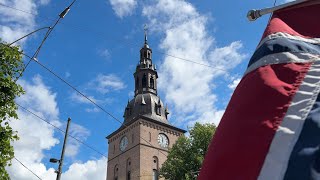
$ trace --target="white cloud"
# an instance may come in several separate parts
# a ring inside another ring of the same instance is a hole
[[[73,123],[71,123],[70,126],[70,135],[71,135],[77,139],[82,141],[84,142],[90,134],[90,132],[85,128],[77,124]],[[68,143],[66,147],[65,155],[67,156],[74,157],[78,154],[79,150],[81,144],[76,140],[73,138],[69,138]]]
[[[219,48],[215,48],[214,50],[209,53],[209,57],[208,59],[211,65],[212,63],[214,66],[222,69],[229,70],[234,68],[244,60],[247,56],[246,54],[243,54],[239,52],[243,46],[241,42],[239,41],[234,41],[236,42],[232,42],[230,45],[223,47]],[[219,71],[215,73],[218,74],[223,73],[223,71]]]
[[[54,171],[52,170],[47,170],[45,166],[41,161],[44,157],[43,150],[48,150],[59,143],[58,139],[54,137],[54,128],[48,124],[36,118],[27,112],[20,109],[19,108],[18,113],[20,120],[12,120],[11,125],[15,131],[17,129],[20,140],[13,143],[15,151],[15,156],[22,162],[27,164],[29,168],[34,170],[35,173],[44,175]],[[27,93],[16,100],[19,104],[34,112],[39,116],[48,120],[60,128],[61,124],[58,120],[59,111],[57,107],[56,98],[56,94],[51,92],[49,88],[44,85],[40,76],[35,76],[31,83],[21,80],[19,82],[24,88]],[[7,168],[12,179],[34,179],[32,174],[21,166],[20,164],[13,160],[13,165]]]
[[[85,163],[75,163],[70,166],[68,170],[68,171],[63,174],[62,175],[63,179],[68,180],[76,180],[74,179],[83,180],[102,180],[106,179],[107,160],[106,158],[102,158],[98,160],[92,160],[88,161]]]
[[[232,90],[234,90],[240,82],[241,78],[236,78],[238,79],[234,79],[231,84],[228,85],[228,87]]]
[[[71,100],[78,103],[87,104],[91,104],[91,102],[80,94],[79,94],[75,92],[71,94]],[[96,103],[100,102],[100,101],[96,99],[96,98],[92,96],[89,96],[85,95],[94,102]]]
[[[52,93],[49,87],[45,86],[43,82],[41,77],[39,75],[35,75],[37,76],[34,76],[31,83],[27,82],[23,80],[19,81],[19,82],[27,93],[27,95],[21,96],[17,101],[23,104],[29,105],[40,112],[43,112],[45,116],[47,116],[57,118],[59,113],[59,109],[57,108],[57,104],[55,100],[56,98],[56,93]]]
[[[90,88],[91,87],[93,87],[99,92],[105,94],[112,90],[120,90],[125,88],[126,86],[119,77],[113,74],[106,75],[100,74],[96,77],[96,78],[89,83]]]
[[[102,57],[107,60],[109,60],[111,56],[110,51],[108,49],[104,49],[99,51],[98,50],[98,54]]]
[[[1,24],[0,29],[0,35],[2,39],[3,40],[7,42],[12,42],[17,39],[21,37],[34,30],[35,30],[36,25],[35,20],[35,15],[30,14],[14,10],[6,7],[0,6],[0,14],[1,18],[0,23]],[[21,9],[28,12],[32,12],[33,14],[37,14],[37,10],[39,5],[44,5],[48,2],[50,1],[46,0],[41,0],[40,2],[32,0],[1,0],[0,2],[5,5],[8,6],[19,9]],[[23,44],[24,40],[26,39],[19,41],[19,44]]]
[[[50,2],[50,0],[40,0],[40,4],[45,5],[49,4]]]
[[[85,111],[91,113],[101,112],[100,111],[100,109],[95,107],[93,108],[86,108]]]
[[[12,120],[10,123],[14,130],[17,130],[20,140],[13,142],[16,158],[18,159],[35,173],[42,179],[54,180],[56,176],[53,168],[47,168],[42,161],[45,156],[44,150],[50,151],[57,144],[61,143],[54,133],[55,131],[54,127],[42,121],[25,111],[19,109],[18,113],[20,120]],[[24,88],[26,90],[26,94],[16,99],[17,103],[27,108],[41,117],[49,121],[56,126],[61,128],[62,124],[59,120],[59,111],[56,100],[56,93],[52,92],[49,87],[44,84],[40,76],[36,76],[32,79],[32,83],[21,79],[19,82]],[[107,160],[104,158],[96,160],[92,160],[82,163],[75,163],[71,164],[66,172],[62,174],[64,180],[73,180],[73,177],[81,177],[81,179],[105,179]],[[12,166],[7,167],[10,177],[15,180],[38,179],[14,159],[12,161]],[[70,134],[81,140],[85,140],[89,134],[89,131],[82,126],[72,123],[70,127]],[[66,155],[75,156],[79,149],[79,145],[70,138],[69,138]]]
[[[135,0],[110,0],[110,5],[111,3],[112,8],[115,12],[118,17],[122,18],[126,16],[132,15],[137,5],[137,1]]]
[[[212,122],[218,124],[224,111],[216,109],[215,105],[217,98],[212,89],[215,78],[222,75],[226,75],[227,71],[237,66],[246,56],[240,52],[242,45],[241,41],[236,41],[224,47],[215,47],[215,38],[208,34],[206,29],[209,17],[200,14],[191,3],[181,0],[161,0],[157,1],[153,1],[148,5],[143,8],[143,15],[147,17],[152,31],[165,34],[160,44],[160,48],[168,54],[192,60],[198,63],[211,65],[224,70],[223,71],[198,65],[192,63],[179,60],[169,56],[165,56],[159,72],[159,87],[165,94],[166,101],[174,105],[174,114],[178,117],[177,121],[181,123],[187,121],[192,123],[196,121],[201,122]]]
[[[55,129],[48,124],[38,119],[29,113],[19,109],[18,113],[20,120],[12,120],[11,125],[13,129],[18,131],[21,140],[13,142],[16,158],[18,159],[29,168],[43,179],[55,180],[56,176],[53,168],[47,168],[42,161],[45,156],[44,150],[50,150],[59,143],[61,143],[54,133]],[[36,113],[38,115],[48,120],[56,126],[61,127],[61,123],[59,120],[59,111],[56,100],[56,93],[52,92],[50,88],[44,84],[40,76],[35,76],[31,83],[23,80],[18,81],[23,86],[27,93],[16,100],[21,105]],[[36,29],[35,15],[28,14],[0,6],[0,38],[7,42],[12,42],[17,39]],[[107,160],[104,158],[96,160],[92,160],[82,163],[77,163],[71,164],[68,170],[62,174],[64,180],[72,180],[81,175],[81,179],[105,179]],[[40,5],[47,5],[51,0],[0,0],[2,4],[36,14]],[[34,179],[38,179],[14,159],[11,166],[7,167],[11,179],[17,180]],[[76,129],[70,131],[77,137],[84,140],[89,135],[87,130],[83,127],[76,125]],[[77,144],[73,144],[73,151],[68,150],[69,155],[74,155],[78,152],[79,148]],[[18,42],[22,46],[27,38]]]

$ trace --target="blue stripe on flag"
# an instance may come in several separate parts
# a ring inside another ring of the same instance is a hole
[[[320,94],[319,94],[316,101],[305,122],[302,130],[298,140],[295,145],[290,157],[287,169],[284,180],[300,180],[309,179],[316,180],[320,179]]]
[[[285,38],[274,38],[276,39],[271,39],[263,43],[255,52],[251,58],[249,62],[248,67],[259,60],[260,59],[265,56],[277,53],[289,52],[296,53],[309,53],[313,54],[320,55],[320,46],[319,44],[315,44],[307,43],[302,41]]]

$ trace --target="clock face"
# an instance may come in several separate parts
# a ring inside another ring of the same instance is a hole
[[[120,144],[120,150],[123,151],[125,150],[128,144],[128,138],[125,136],[121,139]]]
[[[164,134],[159,134],[158,137],[158,142],[160,146],[160,147],[165,148],[167,148],[169,144],[169,142],[168,137]]]

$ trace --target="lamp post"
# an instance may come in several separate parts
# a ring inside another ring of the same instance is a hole
[[[61,156],[59,160],[54,158],[50,158],[50,162],[53,163],[59,163],[58,169],[54,172],[57,173],[57,175],[56,180],[60,180],[62,172],[62,169],[64,157],[65,148],[68,135],[69,125],[71,120],[69,117],[68,120],[65,134],[64,139],[63,147],[62,149]]]

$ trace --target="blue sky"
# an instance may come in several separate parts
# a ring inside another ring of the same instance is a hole
[[[247,10],[273,6],[274,1],[205,1],[161,0],[157,1],[113,0],[91,1],[77,0],[69,13],[56,27],[41,50],[37,59],[87,95],[121,121],[127,100],[132,98],[134,89],[133,74],[139,59],[139,51],[143,43],[143,25],[148,24],[148,41],[153,51],[153,61],[157,66],[159,74],[159,94],[163,101],[169,105],[171,124],[186,129],[196,122],[208,122],[218,124],[234,89],[242,75],[249,59],[261,37],[269,16],[263,17],[255,22],[246,21]],[[19,82],[26,89],[26,94],[17,99],[18,103],[58,126],[64,130],[68,116],[72,118],[71,134],[84,141],[99,151],[107,155],[107,142],[105,137],[120,127],[120,123],[95,107],[37,64],[32,62]],[[48,163],[50,157],[59,157],[63,139],[63,134],[24,111],[19,109],[20,121],[12,121],[12,126],[19,131],[22,140],[14,143],[16,156],[43,179],[55,179],[54,169],[57,165]],[[38,28],[52,25],[60,12],[72,1],[28,0],[0,0],[0,3],[32,14],[0,6],[0,39],[10,42]],[[63,175],[65,179],[105,179],[107,160],[97,153],[70,139],[68,146]],[[18,43],[26,54],[32,55],[44,35],[42,31]],[[13,166],[7,169],[13,179],[36,179],[33,175],[13,160]],[[207,67],[181,60],[180,58],[211,66]]]

